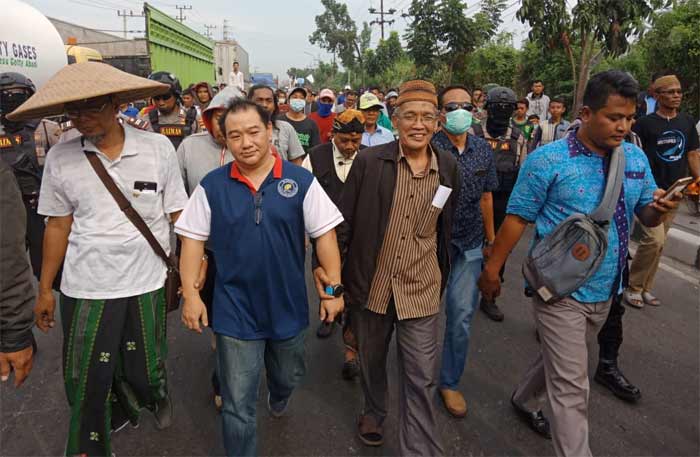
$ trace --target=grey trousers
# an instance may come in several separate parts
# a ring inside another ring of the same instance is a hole
[[[557,456],[578,457],[591,455],[588,437],[588,398],[590,388],[588,374],[588,355],[586,338],[588,329],[595,335],[606,320],[610,307],[610,301],[591,303],[581,303],[569,297],[552,304],[545,304],[536,295],[533,301],[533,309],[537,328],[541,341],[541,351],[517,387],[513,398],[516,403],[531,410],[540,409],[532,402],[540,402],[545,392],[552,412],[550,424],[552,429],[553,445]]]
[[[381,424],[387,415],[387,391],[388,387],[386,365],[389,345],[394,329],[396,327],[399,394],[399,451],[402,456],[426,456],[445,455],[438,436],[434,406],[434,399],[437,388],[437,374],[439,358],[438,343],[438,315],[414,319],[398,320],[392,300],[386,315],[378,314],[368,310],[353,311],[353,330],[358,341],[358,351],[361,370],[361,382],[365,399],[363,415],[373,415]]]

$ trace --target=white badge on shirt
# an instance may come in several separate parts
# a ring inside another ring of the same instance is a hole
[[[448,187],[441,185],[440,184],[435,195],[432,202],[432,206],[433,206],[439,209],[443,208],[450,195],[453,189]]]

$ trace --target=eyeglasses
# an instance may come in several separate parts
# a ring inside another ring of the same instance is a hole
[[[154,101],[165,101],[170,100],[173,96],[173,94],[169,93],[165,94],[152,97]]]
[[[682,95],[682,89],[671,89],[669,90],[660,90],[657,92],[661,94],[674,95]]]
[[[399,119],[407,122],[412,124],[418,122],[420,122],[425,124],[429,124],[434,123],[437,119],[437,115],[433,114],[427,114],[419,115],[416,113],[410,112],[406,112],[408,113],[403,113],[398,115]]]
[[[474,109],[472,104],[468,102],[460,103],[455,102],[451,102],[444,105],[444,108],[446,112],[450,112],[455,111],[458,109],[463,109],[470,112]]]
[[[110,103],[109,101],[100,106],[96,106],[90,107],[91,106],[73,107],[66,107],[65,112],[66,116],[70,119],[76,119],[81,116],[87,116],[96,115],[102,112]]]

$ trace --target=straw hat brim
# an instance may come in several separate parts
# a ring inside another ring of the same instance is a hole
[[[103,96],[111,95],[116,105],[167,93],[170,89],[169,85],[126,73],[105,63],[93,62],[66,65],[58,72],[24,103],[6,117],[13,121],[36,119],[62,114],[66,103],[79,101]]]

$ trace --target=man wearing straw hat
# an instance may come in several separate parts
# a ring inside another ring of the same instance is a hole
[[[164,250],[169,251],[170,222],[178,217],[187,200],[173,145],[165,137],[122,125],[116,117],[121,103],[165,93],[168,85],[127,74],[103,63],[87,62],[64,67],[33,96],[8,116],[12,120],[38,118],[65,113],[74,123],[81,136],[54,146],[46,161],[38,208],[39,214],[47,217],[41,277],[35,312],[37,326],[46,333],[54,326],[55,300],[50,287],[65,256],[61,288],[61,317],[64,334],[64,379],[71,415],[66,455],[111,455],[110,432],[130,423],[137,424],[140,409],[144,407],[154,412],[158,429],[170,425],[172,412],[167,390],[165,362],[167,357],[165,308],[163,287],[166,276],[166,265],[151,248],[147,241],[124,214],[87,159],[94,154],[132,206],[144,220]]]

